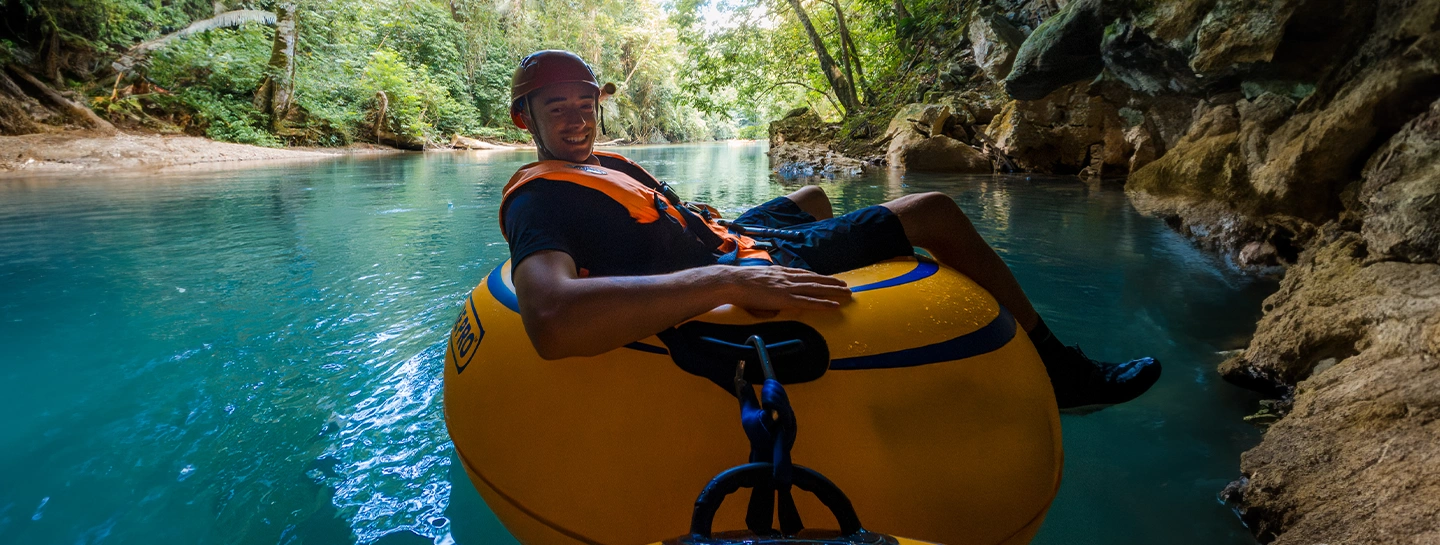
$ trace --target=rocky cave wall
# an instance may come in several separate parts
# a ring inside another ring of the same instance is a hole
[[[1256,334],[1246,349],[1220,366],[1226,380],[1273,395],[1280,418],[1241,460],[1242,476],[1224,495],[1259,539],[1282,544],[1440,543],[1440,193],[1440,0],[1010,0],[979,3],[961,40],[919,102],[901,107],[885,134],[874,142],[892,168],[957,172],[1002,170],[1126,177],[1126,190],[1134,205],[1253,273],[1285,275],[1279,291],[1267,300]]]

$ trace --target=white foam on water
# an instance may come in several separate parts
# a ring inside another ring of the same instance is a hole
[[[444,427],[440,404],[443,376],[435,371],[443,360],[445,343],[437,343],[398,364],[392,364],[386,375],[376,381],[373,391],[357,401],[348,414],[336,416],[338,428],[333,444],[318,458],[334,461],[334,469],[322,481],[336,491],[332,501],[342,517],[348,521],[358,543],[369,544],[388,534],[406,530],[431,539],[438,545],[451,542],[449,521],[444,515],[449,503],[451,488],[449,479],[452,445]],[[384,367],[383,356],[364,362],[364,366]]]

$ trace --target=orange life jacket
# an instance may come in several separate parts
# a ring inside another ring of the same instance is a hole
[[[669,202],[661,192],[620,171],[596,165],[580,164],[557,160],[546,160],[528,164],[520,168],[504,187],[500,211],[500,221],[503,234],[505,203],[514,191],[533,180],[540,179],[568,182],[598,191],[622,205],[637,223],[646,224],[660,220],[663,214],[668,215],[686,229],[690,228],[685,215]],[[767,251],[756,247],[752,238],[732,233],[724,227],[695,215],[689,217],[703,222],[702,228],[718,237],[719,243],[712,251],[723,254],[734,252],[739,259],[760,259],[772,261]],[[595,155],[620,160],[643,170],[639,165],[618,154],[595,151]]]

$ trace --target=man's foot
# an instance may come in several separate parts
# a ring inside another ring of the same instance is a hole
[[[1161,364],[1155,359],[1146,357],[1122,363],[1107,363],[1090,359],[1076,346],[1066,346],[1062,352],[1051,357],[1045,362],[1060,410],[1067,414],[1086,414],[1137,398],[1149,389],[1161,376]]]

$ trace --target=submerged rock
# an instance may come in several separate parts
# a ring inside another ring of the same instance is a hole
[[[772,144],[769,153],[773,170],[785,178],[802,178],[816,176],[829,177],[860,174],[865,164],[861,161],[844,155],[831,149],[825,144],[797,142],[787,142],[777,145]]]

